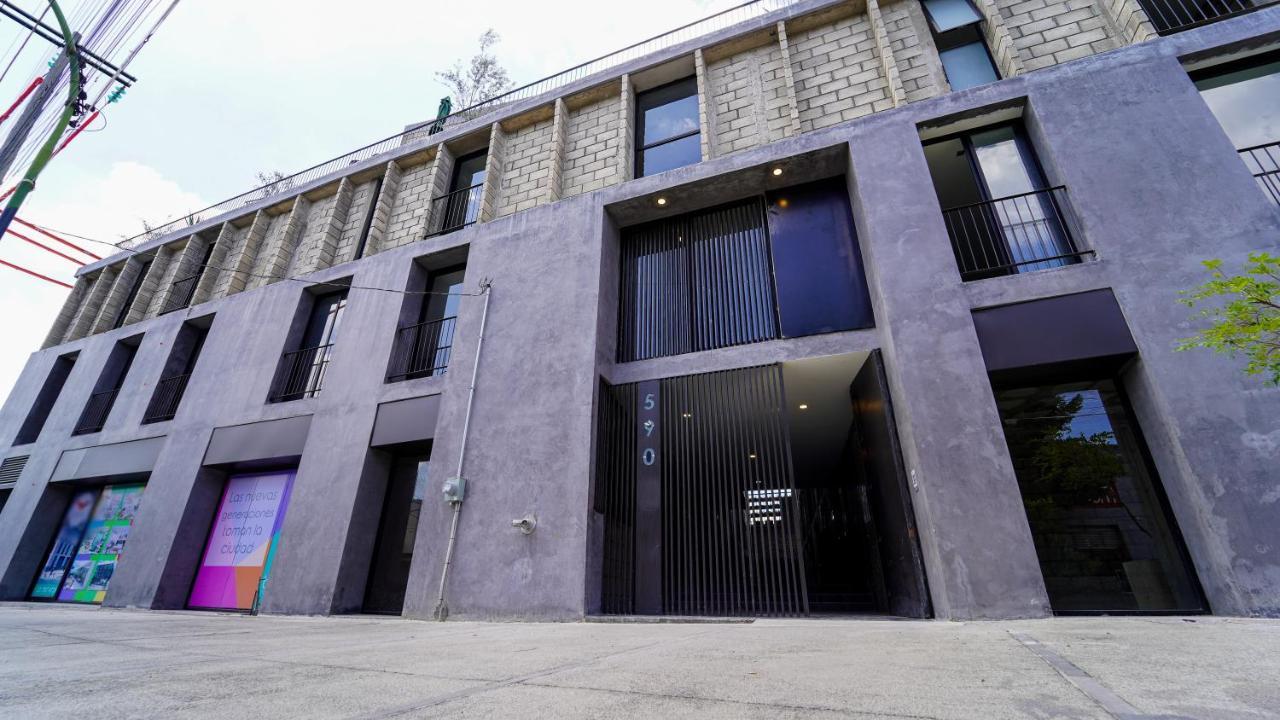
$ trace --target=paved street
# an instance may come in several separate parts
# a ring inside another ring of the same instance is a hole
[[[1280,717],[1280,621],[1218,618],[1061,618],[1052,620],[967,623],[848,619],[679,624],[591,623],[568,624],[436,623],[364,617],[310,618],[107,610],[89,607],[0,604],[0,718],[132,717],[241,718],[621,717],[994,719],[999,718],[1216,718],[1235,720]]]

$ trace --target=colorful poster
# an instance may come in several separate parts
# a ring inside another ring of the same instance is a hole
[[[31,593],[32,599],[55,599],[89,521],[98,490],[80,490],[74,493],[46,562],[37,578]]]
[[[285,472],[233,476],[229,478],[209,536],[208,543],[188,603],[193,608],[239,610],[251,610],[260,584],[265,582],[274,548],[278,545],[280,531],[295,473]]]
[[[101,603],[120,556],[123,552],[130,528],[141,502],[144,485],[104,486],[92,515],[57,599],[63,602]]]

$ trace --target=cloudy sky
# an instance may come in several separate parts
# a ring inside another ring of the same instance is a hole
[[[370,0],[356,5],[278,0],[184,0],[129,69],[140,80],[120,103],[46,168],[20,216],[45,226],[111,242],[140,232],[143,218],[155,225],[250,189],[258,171],[294,172],[394,133],[408,123],[432,117],[445,91],[433,73],[475,53],[477,37],[490,26],[502,36],[495,51],[518,86],[737,4],[742,0],[648,0],[628,4],[568,0],[425,3],[420,0]],[[68,291],[0,266],[0,399],[8,395],[30,353],[39,347]],[[10,237],[0,238],[0,258],[70,281],[76,266]],[[21,61],[0,85],[0,105],[7,106],[30,80]],[[6,48],[23,30],[0,17],[0,49]],[[18,4],[38,14],[39,1],[23,0]],[[84,0],[63,0],[68,13]]]

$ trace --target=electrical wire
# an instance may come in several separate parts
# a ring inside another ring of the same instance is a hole
[[[366,290],[413,296],[480,296],[484,292],[464,292],[414,291],[380,287],[355,285],[342,282],[309,280],[296,276],[273,275],[236,270],[222,266],[206,263],[196,266],[202,271],[212,269],[221,272],[234,272],[250,278],[259,278],[275,281],[289,281],[311,286],[333,287],[354,290]],[[34,225],[36,228],[71,236],[83,241],[96,243],[112,247],[125,253],[130,256],[142,255],[144,252],[122,247],[119,244],[92,238],[65,231],[57,230],[44,226]]]

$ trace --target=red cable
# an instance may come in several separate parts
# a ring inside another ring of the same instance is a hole
[[[0,123],[3,123],[26,99],[45,79],[42,77],[36,77],[27,88],[9,108],[0,117]]]
[[[23,220],[14,216],[14,221],[22,225],[38,232],[52,239],[76,250],[97,260],[102,260],[103,258],[69,241],[62,238],[43,228]]]
[[[32,276],[69,289],[73,289],[73,286],[25,268],[6,261],[0,258],[0,264],[25,273]]]
[[[7,232],[18,238],[68,260],[79,266],[85,264],[80,260],[65,254],[60,251],[55,249],[17,232],[11,229],[7,229]]]

